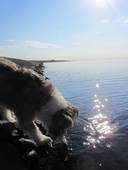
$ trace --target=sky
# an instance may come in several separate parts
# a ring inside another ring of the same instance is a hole
[[[25,59],[72,59],[72,60],[108,58],[128,58],[128,0],[0,0],[0,56],[4,56]]]

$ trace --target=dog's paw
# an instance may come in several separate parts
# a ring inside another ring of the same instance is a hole
[[[51,147],[53,146],[53,141],[50,137],[46,137],[42,140],[41,140],[39,144],[40,146]]]

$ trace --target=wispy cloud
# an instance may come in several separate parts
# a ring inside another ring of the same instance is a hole
[[[124,24],[128,24],[128,19],[125,19],[124,22]]]
[[[6,40],[2,42],[0,42],[0,48],[28,48],[41,49],[54,48],[58,49],[56,48],[62,48],[62,46],[58,44],[54,43],[45,43],[38,41],[27,40],[23,41],[19,41],[11,39],[10,40]]]
[[[102,19],[100,22],[104,24],[106,24],[110,23],[110,20],[108,19]]]
[[[16,40],[14,39],[9,39],[4,41],[9,42],[11,42],[9,43],[16,42]]]
[[[74,47],[79,47],[80,45],[80,43],[78,42],[73,42],[72,45]]]
[[[43,43],[39,41],[34,41],[26,40],[25,42],[24,40],[24,44],[26,47],[35,48],[41,48],[39,49],[43,48],[41,49],[46,48],[61,48],[61,46],[57,44],[53,43]]]
[[[115,23],[124,24],[128,24],[128,17],[126,16],[121,16],[121,17],[113,19],[104,19],[100,20],[100,23],[104,24]]]
[[[99,35],[103,34],[102,33],[101,31],[98,31],[94,34]]]
[[[120,17],[117,21],[117,22],[125,24],[128,24],[128,17],[124,16]]]

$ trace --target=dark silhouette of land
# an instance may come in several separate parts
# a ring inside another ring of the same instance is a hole
[[[51,59],[53,60],[29,60],[33,63],[38,64],[42,62],[46,63],[55,62],[69,62],[69,60],[57,60]]]
[[[8,57],[0,56],[0,58],[2,58],[10,60],[16,63],[16,64],[20,64],[18,65],[29,68],[33,68],[37,65],[41,63],[45,63],[58,62],[69,62],[69,60],[53,60],[55,59],[51,60],[27,60],[12,58]]]

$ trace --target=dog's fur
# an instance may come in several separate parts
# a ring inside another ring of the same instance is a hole
[[[53,85],[50,80],[49,80],[30,69],[23,68],[16,64],[8,60],[0,59],[0,102],[2,113],[4,118],[11,122],[15,122],[15,120],[12,116],[11,111],[15,113],[18,124],[22,129],[30,138],[34,140],[39,144],[43,144],[48,142],[48,143],[52,141],[50,137],[43,135],[35,123],[35,120],[40,120],[48,130],[49,134],[53,137],[57,137],[63,135],[68,128],[72,126],[74,119],[78,113],[78,111],[72,104],[68,103],[57,89]]]

